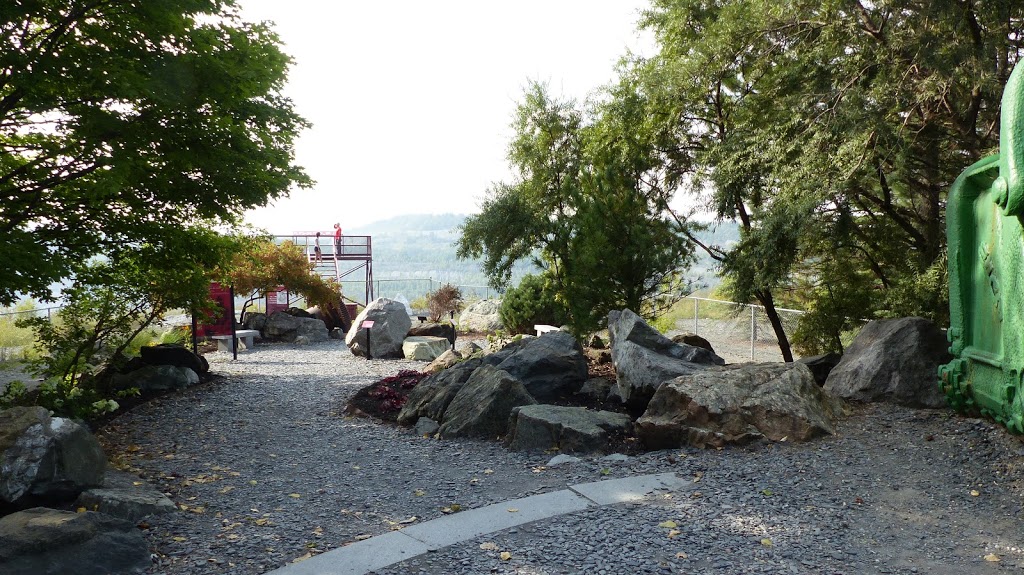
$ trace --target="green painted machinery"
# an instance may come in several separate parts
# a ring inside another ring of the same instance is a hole
[[[1016,67],[1005,88],[1002,101],[1000,131],[1000,152],[977,162],[965,170],[953,184],[946,207],[951,318],[948,336],[953,361],[939,368],[940,383],[954,408],[963,411],[978,411],[1002,423],[1014,433],[1024,433],[1024,272],[1024,100],[1024,65]]]

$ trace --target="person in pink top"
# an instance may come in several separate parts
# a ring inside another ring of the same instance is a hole
[[[339,222],[334,224],[335,255],[336,257],[341,254],[341,245],[342,229]]]

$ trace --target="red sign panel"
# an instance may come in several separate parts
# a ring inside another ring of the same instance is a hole
[[[277,290],[267,292],[266,299],[266,313],[268,316],[278,311],[285,311],[289,306],[289,294],[284,286],[278,286]]]
[[[370,320],[366,320],[362,322],[361,327],[362,328],[372,328],[374,324],[374,321]]]
[[[232,335],[234,326],[233,305],[233,291],[230,286],[222,286],[215,282],[210,284],[210,298],[216,303],[213,310],[204,310],[207,317],[213,323],[197,325],[198,334],[207,336],[218,335]]]

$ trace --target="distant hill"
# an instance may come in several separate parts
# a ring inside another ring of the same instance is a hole
[[[373,244],[373,270],[377,295],[394,298],[399,297],[411,300],[444,283],[459,285],[466,296],[492,297],[496,294],[489,287],[478,260],[457,260],[455,244],[459,236],[457,228],[468,218],[468,214],[421,214],[400,216],[345,230],[346,235],[371,235]],[[699,234],[702,242],[725,246],[739,240],[738,225],[728,221]],[[713,260],[705,256],[700,258],[688,275],[708,285],[717,285],[718,279]],[[531,262],[521,262],[513,269],[513,286],[526,274],[539,271]]]

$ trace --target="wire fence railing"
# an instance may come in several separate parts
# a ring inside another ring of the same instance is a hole
[[[691,332],[708,340],[718,354],[728,361],[782,361],[782,355],[776,333],[762,305],[744,304],[693,296],[682,299],[675,311],[681,316],[675,323],[675,331],[680,332]],[[776,307],[782,326],[788,338],[795,330],[803,311]]]

